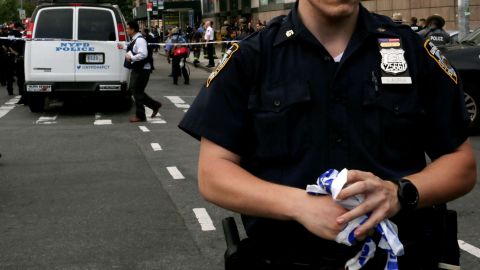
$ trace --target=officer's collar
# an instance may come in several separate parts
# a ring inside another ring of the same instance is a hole
[[[370,13],[361,3],[359,13],[356,29],[356,31],[382,36],[389,36],[398,37],[398,35],[390,31],[391,28],[399,27],[388,20],[377,15]],[[283,18],[280,28],[275,37],[274,46],[276,46],[288,40],[292,40],[299,35],[304,34],[312,35],[304,25],[300,19],[298,12],[298,1],[287,16]]]

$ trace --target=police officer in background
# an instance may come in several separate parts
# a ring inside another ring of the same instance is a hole
[[[426,39],[430,39],[436,46],[440,46],[445,45],[450,43],[450,36],[443,28],[445,24],[445,21],[443,17],[439,15],[433,15],[429,17],[428,17],[426,21],[426,23],[427,27],[419,32],[417,33],[421,36]]]
[[[152,57],[148,50],[146,40],[139,31],[139,27],[138,23],[134,21],[128,22],[126,31],[132,40],[132,41],[127,48],[127,53],[125,56],[125,67],[132,70],[131,71],[129,87],[134,96],[136,108],[136,113],[135,117],[130,118],[130,122],[142,122],[146,121],[145,106],[149,107],[153,111],[151,115],[152,118],[156,116],[162,105],[161,103],[153,99],[145,93],[145,89],[148,83],[152,67],[150,58]]]
[[[8,42],[6,39],[2,39],[2,38],[6,38],[8,36],[6,26],[2,24],[0,24],[0,82],[1,86],[6,86],[6,73],[7,68],[6,64],[7,58],[7,53],[8,47],[7,49]]]
[[[224,59],[210,76],[191,107],[179,125],[181,129],[200,140],[198,177],[200,192],[206,200],[241,214],[248,238],[240,243],[242,258],[237,269],[343,269],[345,262],[356,254],[362,246],[362,241],[380,221],[390,217],[398,226],[400,239],[405,247],[405,256],[398,257],[400,270],[437,269],[440,254],[438,240],[441,223],[431,218],[439,205],[462,196],[474,187],[476,176],[475,160],[467,130],[469,121],[457,75],[432,42],[424,41],[406,25],[397,24],[387,17],[371,13],[360,4],[360,0],[338,1],[298,0],[287,17],[273,19],[267,28],[232,46]],[[358,194],[364,195],[366,201],[348,212],[328,196],[311,196],[305,193],[305,185],[315,183],[316,179],[329,168],[337,169],[348,168],[347,186],[337,198],[342,199]],[[354,237],[360,242],[350,247],[336,243],[335,238],[348,222],[365,214],[369,214],[368,220],[354,231]],[[387,255],[378,247],[374,256],[363,269],[384,269]],[[425,153],[432,159],[427,165]]]
[[[13,86],[14,76],[16,77],[17,85],[19,90],[19,94],[23,97],[19,100],[18,104],[26,104],[24,92],[25,75],[24,74],[24,57],[25,41],[17,39],[10,41],[7,54],[9,55],[8,63],[10,63],[12,69],[7,71],[7,90],[9,94],[13,94]],[[15,22],[12,30],[8,34],[9,37],[22,38],[23,25],[19,22]]]

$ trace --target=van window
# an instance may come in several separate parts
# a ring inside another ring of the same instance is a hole
[[[43,9],[39,14],[39,16],[35,23],[36,27],[35,32],[35,38],[50,38],[73,39],[73,9]]]
[[[112,14],[109,10],[87,9],[80,9],[78,15],[78,39],[81,40],[109,41],[116,41],[116,36],[115,27]]]

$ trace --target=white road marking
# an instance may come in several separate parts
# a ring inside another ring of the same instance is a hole
[[[22,96],[17,96],[13,98],[6,102],[5,105],[16,105],[20,99],[21,97]]]
[[[150,117],[153,111],[150,108],[146,107],[145,106],[145,110],[147,118],[147,122],[153,124],[166,124],[167,122],[163,119],[161,118],[161,114],[159,113],[153,118]]]
[[[202,231],[212,231],[216,230],[215,226],[214,226],[212,221],[210,217],[205,208],[194,208],[193,211],[201,227]]]
[[[162,149],[163,148],[159,145],[161,144],[155,143],[151,143],[151,148],[152,146],[153,151],[161,151]]]
[[[166,96],[164,97],[168,99],[178,108],[183,109],[184,112],[190,108],[190,105],[185,103],[185,101],[181,98],[178,96]]]
[[[112,124],[112,120],[108,119],[98,119],[94,121],[94,125],[110,125]]]
[[[173,166],[171,167],[167,167],[168,172],[170,173],[173,178],[174,179],[176,180],[181,179],[185,179],[185,178],[181,172],[179,171],[177,167]]]
[[[185,103],[185,101],[181,98],[178,96],[165,96],[165,98],[169,99],[172,103],[176,104],[178,103],[182,104],[180,103]]]
[[[15,108],[16,103],[20,100],[21,96],[16,96],[5,103],[5,105],[1,106],[0,107],[0,118],[4,117],[7,114],[12,110]]]
[[[37,120],[36,120],[35,124],[44,124],[42,125],[56,124],[57,115],[53,116],[42,116]]]
[[[143,131],[144,132],[150,132],[150,130],[145,126],[139,126],[139,129]]]
[[[458,240],[459,247],[463,250],[469,253],[478,258],[480,258],[480,249],[461,240]]]

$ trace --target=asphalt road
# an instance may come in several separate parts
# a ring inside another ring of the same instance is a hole
[[[0,152],[3,156],[0,160],[0,269],[222,269],[225,246],[221,224],[222,218],[233,215],[239,220],[238,216],[206,202],[199,195],[196,183],[198,143],[178,129],[177,125],[209,74],[204,70],[191,67],[191,84],[174,86],[168,75],[170,68],[162,57],[156,57],[156,70],[152,75],[146,92],[163,103],[160,116],[146,123],[132,124],[127,121],[134,111],[124,112],[109,108],[108,103],[96,107],[90,100],[82,100],[72,103],[51,102],[48,110],[42,113],[31,113],[27,106],[7,104],[15,102],[0,86]],[[473,192],[450,205],[459,212],[459,239],[480,248],[480,212],[478,208],[480,189],[478,184]],[[462,269],[478,269],[480,258],[462,250]],[[476,153],[480,158],[480,137],[472,137]],[[202,212],[204,208],[209,217],[202,216]]]

